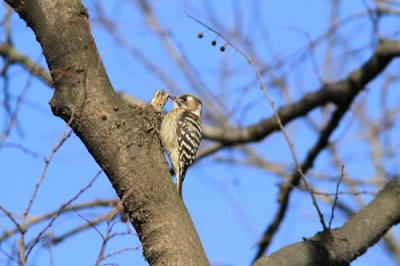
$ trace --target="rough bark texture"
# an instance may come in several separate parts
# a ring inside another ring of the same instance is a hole
[[[309,239],[301,243],[296,243],[285,247],[275,252],[270,256],[262,258],[256,261],[255,266],[319,266],[323,265],[332,266],[350,265],[350,262],[363,254],[370,247],[381,239],[388,229],[400,222],[400,177],[397,177],[388,183],[378,194],[373,201],[361,210],[351,218],[341,227],[328,232],[320,233]]]
[[[53,113],[66,121],[72,128],[104,171],[121,199],[142,242],[144,255],[148,262],[153,265],[208,265],[205,254],[187,211],[174,189],[158,138],[151,129],[160,124],[160,116],[150,107],[130,107],[115,94],[106,74],[91,34],[87,11],[79,0],[40,0],[18,1],[7,1],[34,32],[41,46],[54,82],[55,92],[50,102]]]

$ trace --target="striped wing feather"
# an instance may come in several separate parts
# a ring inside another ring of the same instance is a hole
[[[178,148],[180,163],[180,175],[183,180],[186,173],[187,168],[191,165],[194,159],[201,141],[202,134],[202,130],[200,122],[198,116],[190,112],[186,111],[182,113],[182,116],[179,120],[177,130],[178,144]]]

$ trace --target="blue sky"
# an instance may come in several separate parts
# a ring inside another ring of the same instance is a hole
[[[234,13],[235,8],[243,11],[240,27],[254,47],[261,61],[273,65],[278,57],[294,63],[275,70],[277,74],[289,72],[288,82],[294,88],[291,95],[293,100],[300,98],[304,93],[318,89],[321,84],[312,62],[313,58],[321,71],[325,45],[318,46],[310,57],[306,52],[309,40],[317,39],[327,30],[329,11],[326,1],[317,0],[273,1],[224,1],[211,4],[212,8],[205,9],[203,4],[211,1],[156,1],[155,12],[161,24],[172,36],[175,44],[191,63],[197,78],[208,92],[221,95],[223,103],[229,111],[238,104],[229,122],[235,125],[249,125],[272,114],[271,108],[255,82],[253,71],[241,56],[230,47],[223,53],[209,44],[214,39],[221,45],[223,40],[189,18],[188,13],[218,29],[209,18],[215,15],[224,28],[233,29],[239,19]],[[184,199],[210,261],[214,265],[249,265],[256,251],[257,241],[277,209],[276,199],[281,178],[261,169],[223,163],[217,159],[226,158],[243,159],[242,153],[234,150],[225,150],[212,157],[204,159],[189,170],[184,187]],[[10,144],[18,143],[46,157],[62,134],[67,130],[63,121],[53,116],[48,104],[53,92],[19,67],[12,66],[10,84],[13,106],[20,92],[27,89],[18,117],[19,125],[5,141]],[[73,134],[55,155],[31,211],[32,215],[39,215],[57,208],[78,193],[96,174],[99,168],[77,137]],[[121,49],[109,33],[100,27],[94,10],[96,1],[84,1],[89,11],[93,33],[111,81],[115,89],[148,101],[156,88],[169,89],[125,49]],[[178,87],[178,92],[191,92],[190,85],[168,56],[158,36],[147,29],[142,15],[131,1],[98,1],[104,4],[106,16],[120,25],[115,30],[124,40],[147,56],[173,79]],[[43,161],[11,147],[0,147],[0,160],[3,181],[0,190],[0,204],[15,213],[22,213],[26,207],[35,184],[44,166]],[[53,255],[38,247],[33,253],[31,265],[48,265],[52,256],[55,265],[93,265],[102,243],[99,233],[91,229],[70,238],[52,249]],[[285,219],[268,252],[316,234],[321,228],[310,198],[306,193],[295,190]],[[371,55],[371,23],[364,17],[353,21],[341,29],[341,35],[346,42],[343,47],[359,50],[355,55],[345,56],[340,48],[336,50],[331,82],[344,77]],[[29,28],[14,13],[12,28],[15,47],[43,66],[45,62],[38,44]],[[274,162],[293,163],[288,147],[280,133],[274,133],[264,140],[250,145],[261,157]],[[105,262],[123,265],[146,265],[141,254],[140,242],[133,236],[120,236],[111,241],[106,253],[130,246],[138,249],[113,257]],[[373,169],[365,165],[366,145],[359,139],[339,152],[346,158],[353,158],[345,169],[355,176],[361,178],[372,175]],[[292,137],[298,157],[302,160],[317,136],[313,130],[297,121],[287,127],[288,134]],[[92,187],[83,193],[75,203],[102,198],[109,199],[117,197],[106,177],[100,174]],[[56,235],[84,222],[81,216],[89,219],[105,211],[100,208],[89,212],[71,213],[58,219],[49,231]],[[352,264],[356,266],[397,265],[379,243]],[[372,117],[376,113],[382,80],[378,79],[369,86],[368,92],[358,97],[370,97],[366,104]],[[352,122],[352,116],[348,115],[332,138],[341,140],[343,135],[355,134],[360,126]],[[363,0],[342,2],[340,18],[365,11]],[[327,153],[323,153],[316,162],[316,169],[338,178],[340,172],[330,166]],[[382,32],[388,37],[396,37],[394,26],[399,21],[389,17],[382,21]],[[220,81],[219,70],[226,64],[238,74],[226,81]],[[278,105],[286,103],[275,86],[269,86],[270,93]],[[336,184],[312,180],[320,188],[333,193]],[[337,211],[333,225],[340,226],[345,220],[344,215]],[[399,97],[399,92],[391,92],[388,105],[395,105]],[[28,237],[34,235],[44,227],[42,223],[28,232]],[[326,217],[330,214],[330,205],[320,202]],[[0,226],[11,227],[11,222],[0,216]],[[251,87],[244,97],[239,91],[250,82]],[[128,225],[118,223],[114,228],[123,232]],[[399,64],[395,61],[387,71],[399,70]],[[200,30],[206,34],[202,40],[195,36]],[[0,125],[7,124],[1,109]],[[104,234],[108,226],[100,225],[97,229]],[[262,34],[261,24],[268,30],[269,37]],[[312,112],[312,118],[323,118],[319,112]],[[255,10],[261,14],[259,18],[251,17]],[[12,241],[0,248],[8,251]],[[344,198],[345,202],[355,207],[354,202]],[[372,197],[364,196],[366,202]]]

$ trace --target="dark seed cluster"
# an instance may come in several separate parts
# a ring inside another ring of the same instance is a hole
[[[204,37],[204,33],[202,32],[198,32],[197,35],[198,38],[201,39]],[[221,51],[219,52],[224,52],[226,50],[226,46],[222,45],[221,45],[219,49]],[[217,41],[216,40],[212,40],[211,43],[212,46],[216,46],[217,45]]]

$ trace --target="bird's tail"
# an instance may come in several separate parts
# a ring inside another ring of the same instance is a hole
[[[182,182],[179,182],[177,179],[176,188],[177,186],[177,191],[181,199],[182,199]]]
[[[179,171],[179,172],[176,176],[176,185],[177,191],[181,199],[182,199],[182,191],[184,178],[186,173],[186,169],[182,170],[184,171]]]

